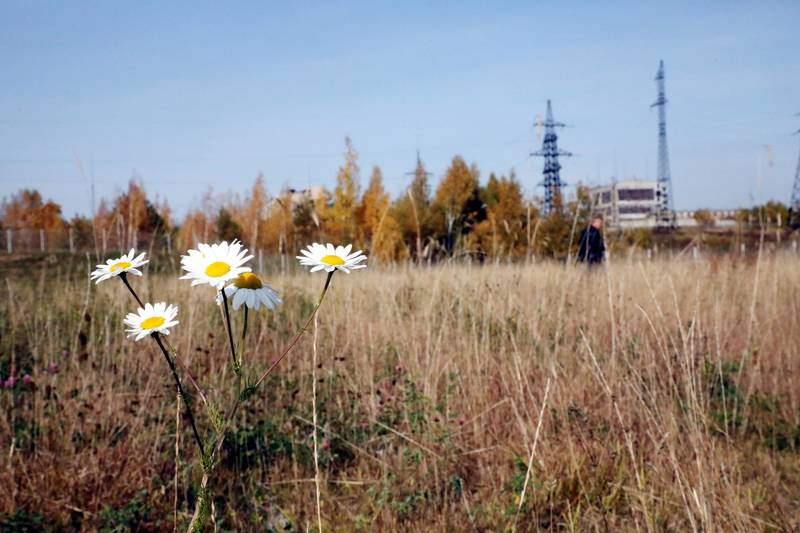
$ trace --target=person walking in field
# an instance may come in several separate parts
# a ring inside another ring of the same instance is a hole
[[[601,231],[603,226],[603,218],[599,214],[593,217],[590,225],[581,233],[577,261],[588,264],[591,266],[603,263],[605,252],[605,247],[603,235]]]

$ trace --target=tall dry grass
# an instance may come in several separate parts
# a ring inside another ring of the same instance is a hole
[[[800,425],[798,374],[800,367],[800,273],[796,256],[778,254],[744,262],[735,258],[614,263],[592,272],[556,264],[369,268],[349,276],[337,274],[319,317],[317,387],[322,522],[325,530],[603,530],[790,531],[800,527]],[[0,377],[30,372],[35,384],[1,390],[0,510],[6,523],[34,522],[84,530],[116,526],[142,530],[167,530],[187,523],[195,500],[191,434],[176,410],[175,386],[154,343],[125,341],[120,321],[135,306],[119,284],[89,285],[83,263],[37,266],[7,279],[0,309],[2,325]],[[240,413],[212,485],[214,526],[221,530],[305,529],[316,525],[312,407],[312,337],[308,335]],[[181,322],[170,338],[195,375],[210,390],[230,390],[233,375],[213,291],[193,289],[174,278],[174,264],[159,263],[164,271],[133,280],[144,299],[178,302]],[[243,358],[248,369],[266,368],[307,316],[325,278],[300,272],[270,277],[286,301],[277,313],[251,314],[250,346]],[[200,426],[210,424],[198,403]],[[231,398],[212,397],[223,407]]]

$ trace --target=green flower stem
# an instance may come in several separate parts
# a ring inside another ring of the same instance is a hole
[[[208,405],[208,401],[204,392],[197,382],[195,378],[187,367],[178,356],[177,351],[171,344],[166,337],[162,337],[162,341],[166,346],[173,359],[178,365],[188,378],[201,398],[204,404]]]
[[[226,330],[230,345],[232,361],[235,373],[239,376],[240,372],[239,362],[237,362],[236,353],[233,337],[227,296],[223,288],[219,291],[222,297],[224,314],[226,325]]]
[[[328,274],[323,290],[315,307],[304,325],[299,331],[290,344],[273,364],[264,372],[249,390],[255,390],[260,384],[277,366],[293,348],[310,325],[321,305],[329,288],[335,270]],[[231,410],[226,416],[222,431],[218,432],[214,446],[209,455],[209,463],[213,465],[213,459],[222,447],[225,437],[226,430],[231,421],[235,416],[242,401],[242,395],[238,394]],[[189,526],[188,531],[193,531],[195,527],[201,523],[201,506],[197,505]],[[201,481],[200,490],[206,490],[210,477],[210,471],[205,471]]]
[[[176,351],[166,339],[162,339],[168,348],[170,353],[181,368],[188,376],[190,380],[205,403],[207,403],[206,396],[186,366],[182,362],[178,356]],[[127,288],[143,309],[144,305],[130,284],[126,277],[126,273],[122,273],[120,277]]]
[[[238,369],[237,376],[237,397],[241,395],[241,386],[242,376],[244,372],[243,367],[243,360],[245,349],[245,342],[248,325],[248,307],[245,303],[244,308],[244,313],[242,331],[242,335],[240,343],[238,346],[238,352],[239,354],[237,368]]]
[[[190,400],[183,388],[177,373],[174,361],[173,361],[163,343],[160,335],[157,331],[151,334],[151,335],[158,345],[162,352],[170,368],[180,394],[184,402],[188,416],[190,420],[195,439],[200,450],[202,456],[205,456],[205,451],[202,440],[197,429],[195,419],[191,407]]]
[[[145,305],[133,289],[129,282],[127,278],[127,272],[122,272],[119,276],[122,281],[136,300],[142,309]]]
[[[307,329],[316,315],[325,297],[331,282],[335,270],[330,272],[329,272],[322,292],[316,305],[303,327],[299,331],[286,349],[259,378],[254,384],[254,388],[257,388],[260,384],[286,356],[292,349]]]
[[[186,410],[190,420],[196,441],[201,452],[204,456],[204,447],[197,429],[189,398],[184,391],[176,370],[174,361],[178,362],[184,370],[189,376],[192,382],[205,402],[205,396],[197,383],[185,367],[180,361],[174,348],[170,344],[170,349],[174,356],[174,360],[171,358],[164,345],[160,335],[156,332],[151,335],[156,341],[166,359],[178,388],[180,394],[183,399],[186,406]],[[144,308],[144,304],[129,282],[124,271],[119,277],[140,306]]]
[[[244,317],[243,322],[241,342],[240,349],[240,355],[239,359],[241,364],[243,357],[244,345],[247,332],[248,328],[248,308],[246,304],[244,307]]]

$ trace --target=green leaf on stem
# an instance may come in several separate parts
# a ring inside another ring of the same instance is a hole
[[[224,421],[219,411],[215,405],[210,402],[207,407],[209,417],[213,428],[216,434],[220,434],[223,430],[224,426]]]

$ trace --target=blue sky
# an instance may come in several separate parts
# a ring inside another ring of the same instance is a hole
[[[505,173],[514,167],[528,194],[540,180],[542,161],[526,155],[538,147],[532,123],[551,98],[557,118],[573,126],[561,132],[560,145],[577,156],[562,162],[564,180],[600,184],[612,176],[654,178],[656,163],[655,75],[659,59],[666,61],[670,152],[676,208],[732,208],[771,198],[788,201],[800,143],[792,134],[800,124],[800,59],[796,24],[800,17],[800,2],[505,2],[378,2],[374,3],[212,2],[50,2],[4,0],[0,5],[0,197],[33,186],[64,206],[65,215],[90,212],[89,176],[94,175],[98,196],[111,196],[136,172],[152,195],[166,196],[180,215],[211,185],[216,192],[244,192],[261,171],[272,194],[285,185],[333,184],[348,134],[361,154],[362,182],[366,182],[372,164],[381,165],[388,189],[396,194],[404,186],[418,150],[437,181],[455,153],[478,165],[485,179],[490,171]],[[773,166],[767,165],[763,145],[772,146]],[[761,185],[757,178],[760,158],[763,162]]]

